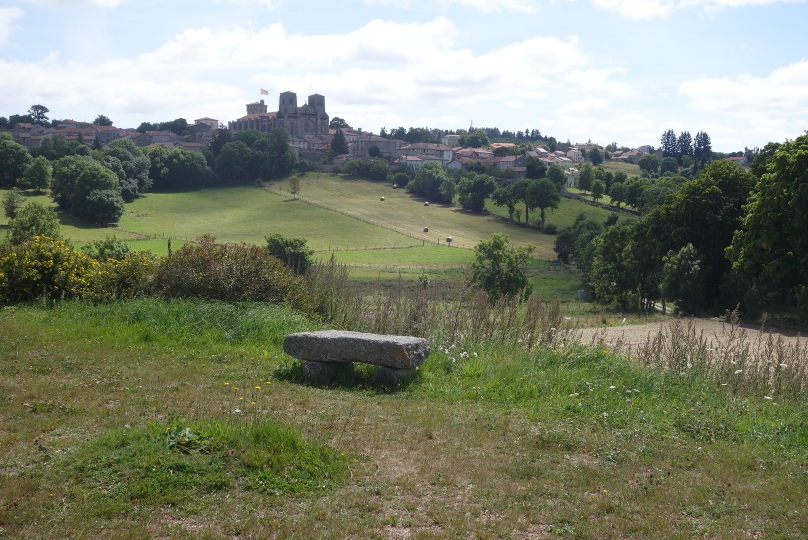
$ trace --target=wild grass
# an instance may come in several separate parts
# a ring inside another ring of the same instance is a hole
[[[605,170],[615,172],[623,172],[630,176],[638,176],[642,173],[638,165],[634,164],[616,161],[604,161],[602,166]]]
[[[409,386],[395,393],[375,392],[360,369],[353,381],[330,387],[301,384],[284,376],[294,364],[278,346],[287,332],[321,327],[285,308],[254,304],[139,299],[96,306],[80,302],[24,305],[0,311],[0,535],[11,538],[105,537],[110,538],[264,537],[349,538],[694,538],[802,538],[808,534],[804,464],[808,461],[807,406],[802,398],[765,399],[740,387],[736,392],[710,378],[648,367],[598,346],[532,347],[467,336],[461,341],[433,341],[433,352]],[[272,472],[277,451],[291,473],[272,478],[304,478],[305,490],[254,487],[248,480],[255,462]],[[257,440],[285,441],[277,448]],[[258,445],[258,458],[248,455]]]

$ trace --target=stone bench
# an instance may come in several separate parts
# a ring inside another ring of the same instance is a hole
[[[348,367],[354,362],[360,362],[380,366],[373,375],[373,382],[379,384],[397,384],[417,369],[431,352],[426,339],[407,336],[393,336],[333,330],[325,331],[295,333],[286,336],[283,345],[284,351],[291,356],[304,362],[303,370],[310,379],[321,381],[333,380],[344,369]]]

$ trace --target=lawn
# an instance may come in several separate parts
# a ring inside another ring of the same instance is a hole
[[[410,385],[393,393],[370,388],[365,368],[331,387],[308,385],[279,345],[287,332],[322,328],[288,309],[264,305],[144,299],[95,306],[79,302],[4,308],[0,318],[0,538],[465,538],[562,539],[649,538],[735,540],[739,538],[795,539],[808,537],[806,474],[808,431],[805,403],[733,393],[716,382],[643,368],[603,349],[537,347],[529,352],[509,346],[474,342],[433,343],[433,352]]]

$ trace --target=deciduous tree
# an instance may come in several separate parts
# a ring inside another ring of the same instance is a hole
[[[525,272],[525,268],[529,262],[535,246],[512,247],[508,235],[493,233],[490,240],[482,240],[475,248],[475,261],[471,263],[472,275],[472,281],[486,291],[491,300],[495,301],[503,297],[526,296],[530,294],[530,287]]]

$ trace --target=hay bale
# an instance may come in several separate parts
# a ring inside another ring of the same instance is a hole
[[[385,199],[385,197],[380,197],[380,201],[384,201]]]
[[[426,226],[423,230],[423,232],[427,233],[429,232],[429,228],[427,227]]]
[[[424,202],[424,206],[429,206],[429,202]]]

